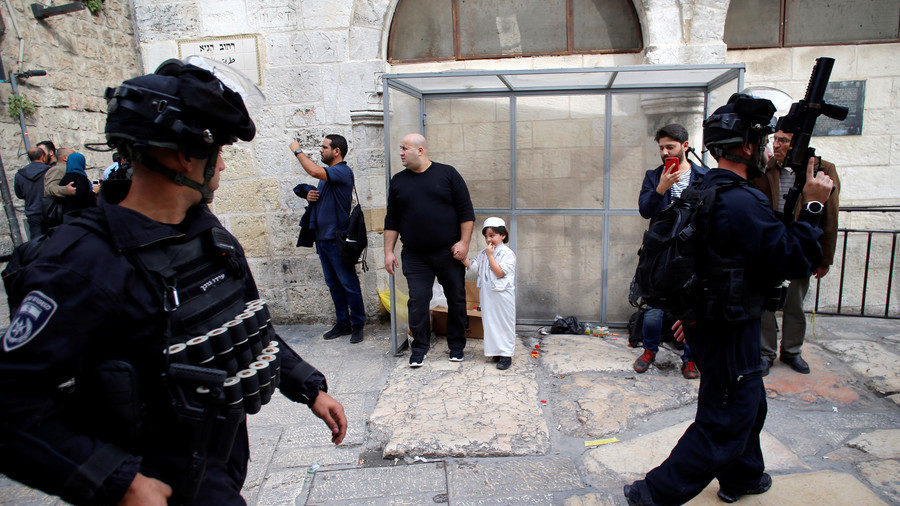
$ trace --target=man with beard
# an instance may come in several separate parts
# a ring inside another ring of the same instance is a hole
[[[696,165],[687,160],[686,151],[689,146],[687,130],[681,124],[669,124],[658,130],[654,139],[658,143],[659,151],[663,164],[646,172],[639,198],[639,211],[642,217],[650,219],[671,203],[673,199],[679,197],[686,187],[702,178],[708,169]],[[634,370],[639,373],[645,373],[654,361],[660,344],[660,337],[665,315],[661,309],[651,308],[643,314],[643,353],[633,364]],[[699,375],[698,369],[692,360],[689,346],[685,344],[682,359],[682,374],[687,379],[696,379]],[[666,170],[665,161],[668,157],[678,158],[679,163],[674,171]]]
[[[809,276],[803,278],[790,280],[786,299],[784,303],[781,331],[782,335],[780,360],[790,366],[794,371],[804,374],[810,374],[810,368],[801,355],[801,347],[804,341],[806,329],[806,318],[803,311],[803,304],[810,282]],[[773,137],[773,156],[768,162],[765,175],[754,179],[753,184],[771,201],[773,209],[779,217],[784,216],[786,195],[794,183],[795,173],[783,165],[794,134],[782,131],[779,124]],[[834,164],[818,158],[816,171],[822,171],[834,182],[834,192],[825,203],[819,226],[823,233],[820,240],[823,252],[822,262],[814,269],[814,276],[819,279],[826,275],[833,261],[837,236],[840,182]],[[762,317],[762,353],[766,368],[763,375],[767,374],[776,357],[778,328],[774,312],[766,311]],[[795,209],[791,210],[795,220],[806,203],[805,199],[798,199]]]
[[[359,280],[354,266],[342,259],[338,243],[338,234],[347,230],[351,210],[354,185],[354,176],[351,169],[344,160],[349,146],[342,135],[330,134],[324,138],[320,147],[321,160],[327,167],[319,166],[305,155],[297,141],[293,141],[289,147],[309,175],[319,180],[317,188],[307,184],[299,184],[294,189],[294,194],[309,201],[307,212],[301,220],[301,231],[297,246],[311,246],[314,241],[322,265],[325,282],[329,289],[335,307],[336,321],[332,329],[323,335],[323,339],[332,339],[351,334],[350,343],[362,342],[365,317],[365,311]]]

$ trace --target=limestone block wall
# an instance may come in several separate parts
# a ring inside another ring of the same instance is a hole
[[[244,243],[263,295],[272,300],[282,321],[327,321],[333,315],[314,250],[293,247],[305,202],[290,191],[298,182],[311,182],[285,146],[292,138],[313,149],[325,133],[339,132],[350,140],[349,162],[354,169],[370,232],[370,272],[361,275],[369,317],[378,316],[377,290],[386,288],[388,278],[382,266],[381,232],[385,202],[383,127],[380,123],[381,73],[477,69],[544,69],[648,64],[691,64],[747,62],[746,85],[773,85],[801,98],[815,56],[826,55],[838,58],[834,80],[867,79],[866,117],[863,136],[815,139],[821,154],[837,163],[844,180],[844,204],[897,203],[897,194],[882,182],[898,167],[900,144],[892,132],[897,125],[898,90],[897,44],[885,44],[728,51],[722,39],[728,0],[633,0],[642,25],[644,49],[640,54],[554,56],[435,62],[395,65],[386,62],[388,32],[396,0],[132,0],[143,70],[152,71],[161,60],[177,55],[178,40],[247,34],[258,37],[265,106],[253,112],[259,129],[256,141],[228,150],[229,167],[212,208]],[[517,144],[518,173],[517,204],[550,208],[564,200],[575,207],[635,208],[643,172],[660,163],[652,133],[664,124],[676,121],[688,126],[692,144],[699,147],[702,101],[698,95],[616,95],[611,111],[590,97],[551,97],[520,99]],[[536,218],[520,221],[520,298],[588,317],[599,311],[601,226],[597,218]],[[426,106],[426,129],[434,159],[455,165],[469,181],[476,207],[493,207],[509,201],[509,101],[480,99],[463,101],[429,101]],[[609,316],[613,321],[627,315],[625,296],[645,220],[624,216],[610,219]],[[418,130],[418,103],[392,91],[389,157],[392,173],[401,169],[396,148],[403,134]],[[611,202],[603,202],[602,159],[605,114],[613,114]],[[880,217],[851,216],[847,222],[896,226]],[[734,89],[728,87],[713,95],[713,106],[721,105]],[[475,238],[472,253],[482,244]]]
[[[291,188],[300,183],[317,184],[303,170],[287,146],[295,138],[318,161],[318,147],[326,133],[342,134],[349,142],[348,162],[355,172],[357,189],[370,229],[369,273],[359,272],[369,318],[380,313],[377,291],[379,283],[386,289],[386,277],[374,268],[382,265],[382,237],[385,193],[380,78],[387,65],[381,57],[382,33],[388,0],[190,0],[176,1],[134,0],[135,22],[145,71],[150,72],[164,59],[178,56],[178,41],[217,36],[252,35],[258,38],[261,85],[266,101],[262,107],[251,112],[258,128],[255,141],[228,149],[227,168],[212,209],[243,244],[262,295],[271,301],[278,321],[330,321],[333,317],[333,307],[314,248],[295,248],[299,223],[307,202],[294,195]]]
[[[0,8],[7,30],[0,38],[0,51],[6,73],[30,70],[45,70],[47,75],[20,82],[19,91],[37,106],[35,114],[26,119],[31,145],[50,138],[57,147],[71,147],[86,156],[89,176],[94,176],[111,163],[110,154],[87,151],[83,144],[104,141],[103,131],[106,113],[105,88],[140,74],[139,57],[134,37],[130,6],[127,0],[107,0],[99,14],[93,15],[87,10],[47,18],[41,21],[34,19],[29,2],[12,1],[13,13],[8,12],[5,2]],[[6,114],[11,88],[8,82],[0,83],[0,150],[11,193],[14,173],[28,162],[18,121]],[[24,40],[23,60],[18,62],[19,42],[13,22],[17,25]],[[20,226],[24,231],[23,202],[13,197],[18,210]],[[5,214],[0,229],[5,240],[10,237]]]

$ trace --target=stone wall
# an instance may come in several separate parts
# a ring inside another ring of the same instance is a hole
[[[30,70],[45,70],[47,75],[20,81],[19,91],[37,106],[35,114],[27,119],[28,132],[32,145],[50,138],[57,147],[70,147],[84,154],[89,168],[88,175],[93,177],[112,162],[109,154],[89,151],[84,148],[85,143],[104,141],[103,131],[106,111],[105,88],[140,74],[139,56],[134,38],[130,4],[125,0],[107,0],[99,14],[93,15],[87,10],[35,20],[29,2],[10,1],[14,11],[11,18],[4,2],[0,7],[7,31],[0,38],[0,51],[6,73]],[[4,82],[0,87],[0,150],[11,193],[15,172],[28,162],[18,119],[11,119],[6,111],[11,91],[10,85]],[[24,42],[23,61],[17,63],[19,44],[12,17],[18,26]],[[22,200],[13,199],[18,210],[20,229],[25,230]],[[3,238],[10,237],[5,215],[1,221]]]
[[[328,321],[333,313],[314,250],[293,247],[304,203],[290,191],[298,182],[311,182],[286,147],[293,138],[312,149],[327,132],[343,133],[350,141],[349,163],[354,169],[370,232],[370,272],[361,274],[369,317],[379,315],[378,290],[387,288],[388,279],[382,265],[381,231],[385,202],[383,129],[378,120],[381,104],[380,73],[478,69],[544,69],[648,64],[691,64],[748,62],[746,84],[779,86],[800,99],[815,56],[836,56],[835,80],[867,79],[866,120],[863,136],[815,139],[821,153],[837,163],[844,180],[844,204],[898,203],[889,185],[877,184],[898,168],[900,144],[891,132],[898,123],[897,44],[728,51],[722,39],[728,0],[633,0],[642,25],[645,50],[638,54],[557,56],[388,65],[385,60],[387,32],[397,0],[133,0],[139,45],[146,72],[164,59],[177,55],[177,40],[252,33],[260,42],[261,88],[269,100],[254,116],[260,129],[256,141],[229,150],[227,171],[213,209],[246,246],[262,294],[273,301],[282,320]],[[519,99],[517,151],[519,178],[517,193],[521,203],[551,207],[567,200],[576,208],[602,205],[602,168],[605,104],[585,97]],[[556,311],[596,317],[599,303],[602,223],[595,217],[520,219],[520,295],[532,306],[551,306]],[[509,200],[509,101],[506,100],[428,101],[426,127],[434,159],[457,165],[468,181],[477,207],[496,207]],[[635,208],[643,171],[660,163],[652,134],[660,126],[676,120],[688,126],[694,146],[699,146],[702,103],[698,96],[670,95],[616,96],[613,105],[611,208]],[[636,216],[613,216],[610,221],[609,316],[612,321],[628,317],[625,297],[644,221]],[[403,134],[418,129],[418,104],[399,93],[391,93],[390,161],[393,173],[400,169],[396,146]],[[720,105],[734,89],[728,87],[713,95],[713,106]],[[855,222],[874,222],[872,218],[854,217]]]

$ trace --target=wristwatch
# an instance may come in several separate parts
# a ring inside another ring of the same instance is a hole
[[[296,156],[303,152],[302,149],[297,149],[293,151],[293,154]]]
[[[823,212],[824,206],[821,202],[815,201],[810,201],[806,203],[806,204],[804,209],[808,212],[815,215],[819,215]]]

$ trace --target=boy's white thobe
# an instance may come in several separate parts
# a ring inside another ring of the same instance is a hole
[[[516,343],[515,326],[516,319],[515,308],[515,274],[516,256],[510,248],[502,243],[495,248],[494,257],[505,275],[499,279],[492,270],[486,253],[483,249],[471,263],[471,268],[477,272],[477,276],[484,334],[484,344],[485,356],[497,356],[512,357]]]

